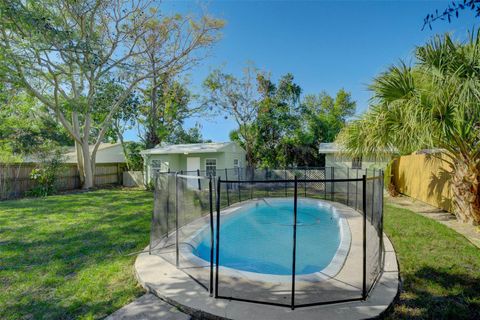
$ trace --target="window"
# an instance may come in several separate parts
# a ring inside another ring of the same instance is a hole
[[[352,159],[352,169],[361,169],[362,167],[362,157],[356,157]]]
[[[167,162],[160,160],[151,160],[150,165],[150,175],[152,178],[155,177],[156,173],[159,172],[168,172],[169,168],[169,162]]]
[[[209,176],[215,176],[216,174],[216,159],[206,159],[205,161],[206,175]]]
[[[151,160],[150,165],[153,171],[154,170],[158,170],[162,172],[164,172],[168,171],[169,167],[169,162],[167,162],[160,160]]]
[[[233,162],[233,167],[235,168],[239,168],[240,167],[239,164],[239,160],[238,159],[234,159]]]

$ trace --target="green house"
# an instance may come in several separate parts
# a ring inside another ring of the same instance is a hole
[[[149,183],[156,171],[166,172],[167,171],[174,171],[195,172],[198,170],[207,175],[211,174],[215,175],[217,171],[227,169],[245,166],[245,150],[235,142],[225,142],[221,143],[203,143],[191,144],[163,145],[150,149],[145,150],[141,152],[144,162],[146,183]]]

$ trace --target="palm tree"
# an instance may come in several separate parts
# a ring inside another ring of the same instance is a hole
[[[408,154],[421,148],[442,148],[445,155],[442,159],[448,163],[452,170],[451,184],[454,208],[454,212],[459,220],[476,224],[480,224],[480,35],[480,30],[470,36],[468,41],[464,43],[456,42],[448,35],[434,37],[429,43],[417,48],[415,52],[416,60],[412,68],[402,63],[380,74],[369,87],[373,91],[372,105],[366,113],[346,127],[337,138],[345,147],[348,152],[354,155],[377,154],[386,150],[396,149],[401,154]]]

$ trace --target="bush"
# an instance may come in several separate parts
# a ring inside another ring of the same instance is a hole
[[[128,142],[126,143],[125,144],[126,158],[128,165],[128,169],[131,171],[143,171],[143,165],[144,167],[143,159],[140,153],[141,151],[145,149],[144,145],[138,142]]]
[[[30,190],[25,194],[28,196],[40,197],[44,197],[55,193],[56,189],[55,185],[58,175],[58,173],[63,163],[62,158],[60,151],[55,151],[50,157],[46,157],[42,158],[43,162],[38,165],[40,166],[32,170],[30,174],[30,178],[35,181],[36,185]]]
[[[385,168],[384,175],[384,184],[385,188],[390,195],[394,197],[399,195],[399,194],[393,181],[392,167],[395,160],[396,159],[391,159],[388,163]]]

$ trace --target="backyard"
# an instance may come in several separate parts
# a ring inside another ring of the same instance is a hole
[[[143,293],[134,276],[133,264],[137,255],[131,254],[143,250],[148,243],[150,220],[153,201],[151,193],[147,191],[120,189],[108,189],[89,192],[55,196],[39,199],[26,199],[0,202],[0,229],[2,250],[0,250],[0,281],[3,289],[0,293],[0,319],[79,319],[102,318],[128,303]],[[400,209],[387,204],[385,214],[385,231],[393,242],[399,261],[403,285],[399,300],[385,317],[393,319],[404,318],[467,319],[480,318],[480,250],[456,232],[436,222],[420,216],[408,210]]]
[[[134,277],[133,265],[136,255],[127,255],[142,250],[148,245],[150,217],[153,202],[151,192],[116,189],[55,196],[39,199],[28,199],[0,202],[0,235],[1,240],[0,261],[0,281],[2,289],[0,293],[0,319],[87,319],[105,317],[143,293]]]

